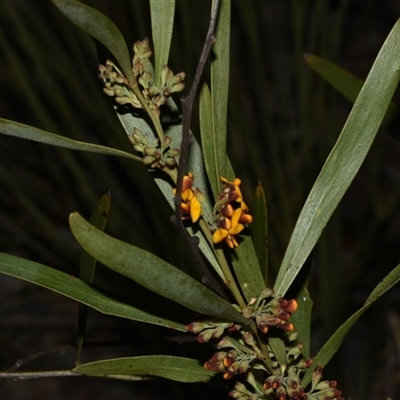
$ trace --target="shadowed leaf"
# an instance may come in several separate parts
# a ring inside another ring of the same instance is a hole
[[[74,140],[58,135],[35,128],[30,126],[0,118],[0,133],[16,137],[51,145],[79,151],[84,151],[101,154],[124,157],[140,161],[141,159],[133,155],[120,150],[115,149],[99,145],[82,142]]]
[[[123,72],[130,82],[134,81],[130,57],[128,49],[124,39],[121,33],[112,21],[98,11],[78,1],[72,0],[52,0],[53,4],[68,18],[86,32],[104,45],[111,53],[119,64]]]
[[[313,362],[314,366],[320,365],[320,366],[324,367],[334,355],[337,351],[345,338],[347,334],[356,322],[364,313],[371,306],[385,293],[397,283],[400,279],[400,263],[377,285],[364,304],[364,306],[354,314],[335,332],[318,353]],[[303,388],[311,381],[311,377],[313,372],[313,368],[310,368],[304,376],[302,382]]]
[[[78,278],[59,271],[44,265],[28,260],[2,253],[0,253],[0,272],[35,284],[46,288],[82,303],[97,310],[102,313],[157,325],[181,331],[186,332],[185,326],[177,322],[168,320],[145,312],[121,301],[115,299]]]

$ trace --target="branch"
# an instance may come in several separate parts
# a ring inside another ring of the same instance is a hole
[[[183,225],[182,218],[182,211],[180,205],[182,201],[181,195],[182,191],[183,178],[185,173],[185,168],[187,163],[191,136],[190,128],[194,102],[204,68],[213,44],[216,40],[215,33],[215,28],[220,4],[220,0],[214,0],[212,7],[209,27],[200,58],[197,66],[195,76],[188,96],[181,98],[182,110],[182,140],[180,149],[178,173],[176,188],[176,193],[174,198],[175,208],[175,212],[174,221],[180,233],[185,240],[197,264],[200,268],[203,274],[203,282],[211,287],[226,300],[226,296],[220,285],[210,272],[205,264],[198,247],[198,238],[194,236],[190,236]]]

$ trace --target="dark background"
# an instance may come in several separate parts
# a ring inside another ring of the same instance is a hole
[[[314,74],[303,60],[304,53],[314,53],[339,64],[364,80],[381,46],[400,14],[399,1],[357,0],[261,1],[233,0],[232,5],[231,83],[228,134],[229,154],[250,205],[255,184],[260,180],[267,193],[269,220],[269,258],[274,278],[301,207],[352,106]],[[185,269],[191,269],[190,255],[169,220],[171,212],[144,167],[134,162],[63,150],[6,136],[0,138],[0,250],[77,274],[79,248],[69,231],[67,220],[70,212],[78,211],[87,218],[100,197],[110,190],[112,203],[107,233],[154,252],[171,263]],[[0,116],[73,138],[132,151],[97,77],[99,61],[93,41],[65,18],[46,0],[0,0]],[[343,321],[361,306],[373,288],[400,261],[400,170],[399,117],[380,131],[365,163],[328,226],[313,254],[310,289],[314,301],[313,324],[313,346],[315,352]],[[54,293],[6,276],[0,276],[0,371],[7,371],[18,361],[61,346],[64,351],[55,351],[24,365],[20,370],[38,370],[72,368],[76,352],[67,346],[75,342],[78,304]],[[338,380],[346,398],[373,400],[400,397],[399,287],[393,289],[359,321],[325,372],[327,378]],[[164,381],[130,382],[89,378],[53,378],[18,382],[7,380],[0,382],[0,399],[154,399],[223,398],[230,389],[230,382],[195,385],[176,384]],[[213,349],[194,345],[190,340],[170,338],[171,332],[103,315],[93,311],[88,319],[87,340],[94,346],[84,350],[84,361],[140,354],[186,354],[207,360]],[[169,66],[176,72],[185,70],[189,88],[207,29],[210,2],[201,0],[178,0],[175,27]],[[121,30],[129,46],[136,40],[151,36],[149,7],[146,0],[93,0],[85,2],[106,14]],[[96,284],[135,297],[139,290],[99,267]],[[198,133],[195,121],[192,130]]]

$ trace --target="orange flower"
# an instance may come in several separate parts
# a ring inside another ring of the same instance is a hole
[[[239,208],[233,212],[231,219],[225,217],[220,223],[220,227],[215,231],[213,235],[213,239],[214,243],[218,243],[224,240],[230,248],[234,248],[240,246],[235,236],[239,234],[244,228],[244,225],[239,222],[243,211]]]

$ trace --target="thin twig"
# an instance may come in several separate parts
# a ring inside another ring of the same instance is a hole
[[[211,49],[215,41],[215,28],[220,4],[220,0],[215,0],[212,7],[209,27],[205,41],[196,71],[194,79],[188,96],[181,98],[182,110],[182,140],[180,149],[178,173],[176,188],[176,193],[174,198],[175,208],[175,216],[174,221],[178,229],[185,240],[197,264],[200,268],[203,274],[203,282],[212,288],[225,299],[226,296],[219,284],[207,268],[201,255],[197,244],[194,240],[187,232],[182,221],[182,213],[180,205],[182,201],[182,196],[181,198],[183,179],[188,157],[191,135],[190,128],[194,101],[205,65]]]
[[[53,377],[69,377],[82,376],[82,374],[76,373],[70,370],[61,370],[57,371],[51,371],[29,372],[0,372],[0,379],[7,379],[22,380],[33,379]]]
[[[24,365],[32,361],[45,356],[52,353],[59,352],[64,353],[70,350],[75,348],[75,346],[69,344],[67,345],[62,345],[51,348],[31,355],[23,359],[18,359],[14,366],[13,366],[5,373],[10,373],[15,371],[22,367]]]

